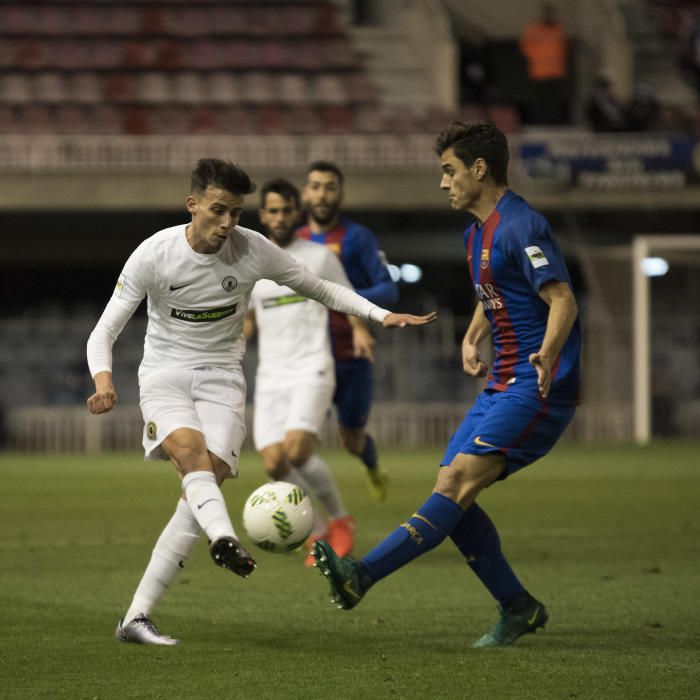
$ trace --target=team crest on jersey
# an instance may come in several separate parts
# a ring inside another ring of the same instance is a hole
[[[226,276],[222,282],[222,286],[224,290],[230,293],[237,287],[238,283],[237,279],[232,276]]]
[[[124,284],[126,280],[125,275],[121,274],[118,279],[113,293],[117,297],[121,297],[123,292]]]
[[[486,249],[482,249],[481,260],[481,267],[482,269],[486,269],[489,265],[490,251],[490,249],[484,248]]]
[[[146,427],[146,431],[147,437],[151,440],[155,440],[157,435],[157,427],[154,421],[149,421]]]
[[[339,256],[340,256],[341,252],[341,247],[340,243],[330,243],[326,245],[332,252]]]

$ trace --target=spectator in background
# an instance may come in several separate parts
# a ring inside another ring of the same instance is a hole
[[[624,131],[627,126],[626,108],[622,101],[618,99],[613,90],[611,81],[605,75],[600,75],[595,79],[592,91],[587,104],[587,115],[591,128],[596,132],[613,132]]]
[[[554,5],[547,3],[542,6],[541,18],[526,25],[520,38],[519,46],[527,64],[527,73],[531,83],[531,118],[535,123],[558,124],[566,123],[568,119],[568,70],[567,66],[568,50],[568,42],[564,26],[558,21]]]
[[[488,85],[486,50],[484,39],[478,35],[460,42],[460,100],[462,104],[470,103],[485,104],[488,99]]]
[[[635,132],[648,131],[661,128],[661,106],[654,90],[648,83],[640,82],[635,85],[633,96],[627,108],[627,130]]]

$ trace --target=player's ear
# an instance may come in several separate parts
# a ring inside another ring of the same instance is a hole
[[[193,215],[195,214],[197,207],[197,202],[194,196],[191,193],[186,200],[186,206],[189,213]]]
[[[474,173],[477,180],[482,181],[484,180],[488,172],[488,166],[486,162],[483,158],[478,158],[473,162]]]

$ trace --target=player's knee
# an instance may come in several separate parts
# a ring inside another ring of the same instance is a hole
[[[211,456],[211,460],[213,469],[216,479],[218,485],[221,486],[224,480],[230,476],[231,476],[231,469],[229,465],[221,459],[215,456]]]
[[[474,502],[481,491],[487,487],[499,477],[503,469],[503,463],[502,458],[487,458],[470,455],[460,455],[447,467],[441,469],[438,478],[435,490],[459,504],[462,508],[466,508]]]
[[[291,466],[297,468],[303,466],[310,457],[313,449],[313,445],[310,441],[304,440],[295,440],[288,444],[285,444],[285,452],[287,459]]]
[[[204,470],[213,471],[211,461],[206,453],[194,446],[185,444],[179,444],[171,447],[170,456],[175,463],[180,473],[184,475],[196,471]]]
[[[354,430],[356,429],[341,429],[341,438],[344,446],[348,451],[354,455],[359,456],[362,454],[365,441],[364,429]]]
[[[266,473],[270,479],[274,481],[283,480],[287,475],[289,470],[289,466],[283,456],[282,454],[278,457],[269,457],[264,460],[264,466]]]

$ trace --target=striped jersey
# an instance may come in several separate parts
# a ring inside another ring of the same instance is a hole
[[[391,278],[375,237],[369,229],[355,222],[342,218],[334,228],[327,231],[312,233],[308,224],[297,230],[297,235],[301,238],[324,244],[340,258],[346,273],[356,292],[380,307],[389,308],[395,305],[398,299],[398,288]],[[330,318],[333,353],[336,360],[345,360],[354,358],[351,328],[345,316],[331,312]]]
[[[539,351],[545,334],[549,307],[539,296],[538,292],[545,283],[553,281],[565,282],[571,286],[571,280],[562,255],[546,219],[534,210],[519,196],[508,189],[491,214],[481,225],[475,219],[466,230],[464,237],[470,273],[477,297],[491,326],[495,357],[488,380],[487,388],[499,391],[520,392],[539,398],[536,369],[528,363],[529,355]],[[578,318],[553,366],[551,388],[547,401],[553,403],[577,403],[579,396],[579,360],[581,343],[580,328]]]

